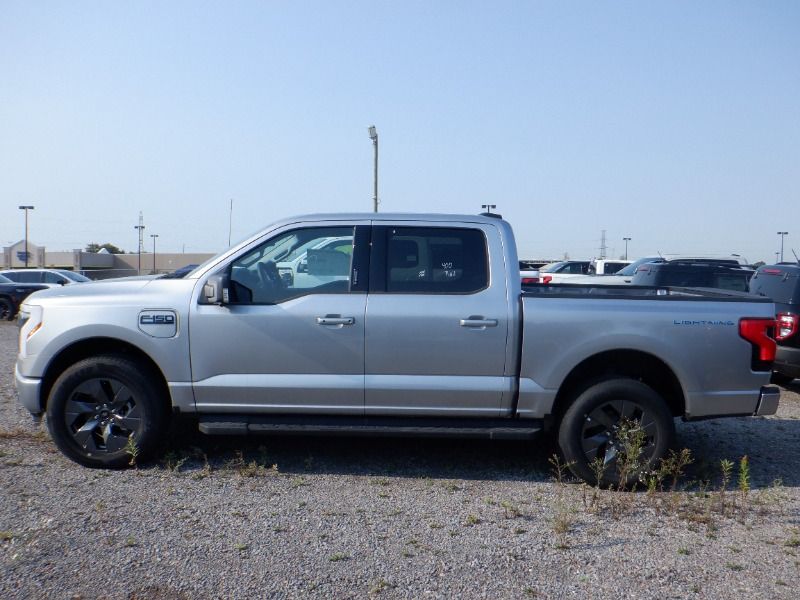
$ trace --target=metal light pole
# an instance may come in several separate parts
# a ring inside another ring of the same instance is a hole
[[[28,268],[29,255],[28,250],[28,211],[34,209],[35,207],[31,205],[23,205],[18,208],[25,211],[25,249],[24,253],[25,259],[25,268]]]
[[[780,231],[776,233],[781,236],[781,243],[780,258],[780,262],[784,262],[784,236],[788,235],[788,231]]]
[[[228,247],[230,247],[231,243],[232,221],[233,204],[233,200],[231,197],[230,202],[229,223]]]
[[[133,228],[138,230],[138,263],[137,274],[141,276],[141,258],[143,242],[143,230],[146,228],[143,224],[143,216],[140,210],[139,219],[139,224]]]
[[[480,208],[485,209],[486,213],[491,214],[493,209],[496,209],[497,205],[495,204],[484,204],[480,206],[482,207]]]
[[[156,272],[156,238],[159,237],[159,234],[150,234],[150,237],[153,238],[153,274],[157,273]]]
[[[628,258],[628,242],[631,241],[632,238],[628,237],[623,237],[623,239],[625,243],[625,256],[624,260],[627,260]]]
[[[374,151],[374,185],[373,204],[374,212],[378,213],[378,136],[375,125],[371,125],[368,129],[369,136],[373,143]]]

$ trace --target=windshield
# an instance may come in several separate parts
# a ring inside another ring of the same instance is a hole
[[[646,257],[637,260],[620,270],[615,273],[615,275],[620,276],[630,276],[634,275],[639,266],[646,263],[651,262],[663,262],[663,259],[659,257]]]
[[[75,282],[89,282],[92,280],[82,274],[64,270],[59,270],[58,273],[71,280]]]
[[[2,275],[0,275],[0,283],[13,283],[11,280],[6,277]]]
[[[555,272],[557,269],[566,264],[565,260],[560,262],[550,263],[540,268],[539,271],[547,273],[550,272]]]

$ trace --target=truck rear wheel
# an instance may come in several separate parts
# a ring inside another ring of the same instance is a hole
[[[169,413],[166,402],[149,369],[138,361],[120,355],[104,355],[81,360],[64,371],[52,387],[47,407],[47,422],[50,433],[55,443],[68,458],[84,466],[119,468],[145,458],[157,448],[167,429]]]
[[[674,434],[674,419],[666,403],[649,385],[630,379],[612,379],[593,385],[578,395],[565,413],[559,426],[558,441],[561,452],[571,471],[580,478],[590,483],[604,485],[630,485],[644,472],[654,467],[672,445]]]

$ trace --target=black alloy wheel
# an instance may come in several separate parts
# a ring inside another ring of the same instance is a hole
[[[55,443],[67,457],[83,465],[93,467],[124,467],[151,454],[163,440],[168,421],[167,401],[154,383],[155,377],[149,368],[125,356],[109,355],[85,359],[66,369],[53,386],[47,408],[48,427]]]
[[[601,485],[630,485],[644,472],[652,468],[664,457],[674,438],[674,423],[672,415],[664,400],[651,388],[642,382],[629,379],[613,379],[591,386],[579,395],[565,413],[559,428],[559,445],[565,460],[574,474],[588,482],[596,484],[599,476]],[[635,451],[637,456],[628,456]]]

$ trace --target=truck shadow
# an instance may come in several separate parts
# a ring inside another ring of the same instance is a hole
[[[383,477],[545,482],[553,479],[549,460],[556,450],[552,439],[544,436],[536,442],[493,441],[489,440],[294,436],[205,436],[188,426],[183,426],[166,450],[180,456],[198,456],[198,451],[206,456],[213,469],[230,469],[243,462],[270,467],[275,464],[279,472],[293,474],[326,474]],[[767,487],[778,479],[787,487],[800,487],[800,419],[775,417],[767,418],[746,417],[714,420],[691,423],[677,423],[676,448],[689,448],[695,461],[686,471],[686,481],[719,481],[721,459],[727,459],[736,463],[745,455],[749,458],[752,488]],[[199,468],[197,461],[191,458],[185,468]]]
[[[235,469],[237,464],[254,462],[268,468],[274,465],[279,472],[295,475],[325,474],[380,477],[482,480],[546,481],[550,479],[548,459],[551,442],[543,440],[539,443],[464,439],[386,438],[323,436],[207,436],[188,429],[177,436],[165,451],[193,457],[186,467],[197,468],[197,450],[201,450],[207,457],[212,469]]]

